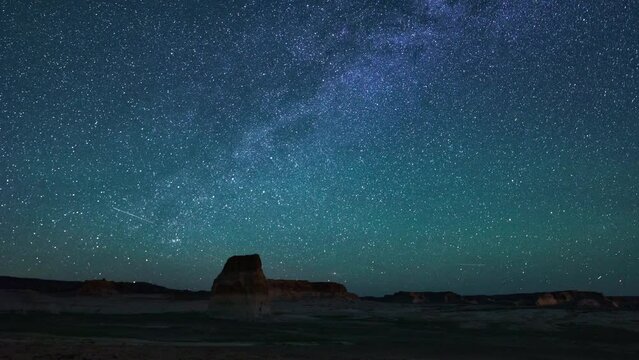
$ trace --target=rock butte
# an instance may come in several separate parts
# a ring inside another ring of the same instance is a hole
[[[259,255],[253,254],[254,255],[233,256],[228,259],[222,271],[214,280],[211,291],[211,297],[209,305],[209,310],[220,314],[241,317],[259,317],[270,313],[270,302],[268,290],[268,283],[262,269],[262,264]]]
[[[326,299],[357,300],[357,296],[347,291],[346,287],[341,284],[329,282],[311,282],[303,280],[270,280],[266,278],[262,269],[262,263],[258,254],[233,256],[228,259],[222,271],[213,282],[209,310],[219,315],[229,315],[235,317],[258,317],[269,314],[271,301],[292,301],[308,299]]]
[[[625,300],[631,304],[633,299],[627,297],[623,297],[618,300],[613,297],[609,298],[600,293],[584,291],[569,290],[565,291],[496,295],[478,295],[464,296],[451,292],[408,292],[402,291],[380,297],[363,297],[362,300],[367,300],[394,303],[433,304],[456,304],[479,305],[526,306],[531,307],[561,307],[584,308],[595,308],[614,309],[619,307],[619,302]]]

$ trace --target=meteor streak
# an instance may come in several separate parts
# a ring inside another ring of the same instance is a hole
[[[148,223],[151,224],[155,225],[156,224],[149,220],[131,213],[120,209],[115,207],[113,207],[113,209],[119,212],[126,214],[130,216]]]
[[[458,264],[458,266],[471,267],[481,267],[486,266],[486,264],[480,263],[467,263],[463,264]]]

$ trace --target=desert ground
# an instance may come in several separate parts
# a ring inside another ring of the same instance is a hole
[[[48,296],[27,291],[5,291],[0,295],[0,359],[486,359],[501,358],[526,359],[639,359],[639,312],[620,310],[594,310],[522,308],[492,306],[391,304],[367,301],[317,300],[272,303],[272,315],[252,320],[237,320],[218,317],[207,312],[207,300],[178,300],[161,296],[112,296],[103,298]]]

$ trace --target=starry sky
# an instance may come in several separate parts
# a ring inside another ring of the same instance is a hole
[[[466,294],[535,291],[573,288],[617,294],[639,294],[639,3],[633,1],[475,1],[417,0],[393,1],[4,1],[0,3],[0,275],[80,280],[92,278],[147,281],[175,288],[207,289],[229,255],[260,253],[267,277],[339,281],[356,293],[377,295],[402,290],[451,290]]]

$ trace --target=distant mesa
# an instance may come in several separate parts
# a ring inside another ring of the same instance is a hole
[[[182,300],[200,300],[209,298],[209,291],[201,291],[177,290],[145,282],[117,282],[104,279],[80,281],[66,281],[0,276],[0,290],[27,290],[45,294],[58,294],[66,296],[74,295],[83,296],[104,296],[133,294],[140,295],[163,295]]]
[[[99,280],[90,280],[84,281],[78,290],[78,295],[101,296],[105,296],[116,295],[119,293],[117,289],[116,285],[113,281],[109,281],[105,279]]]
[[[614,309],[620,307],[620,302],[629,307],[637,302],[628,297],[609,298],[600,293],[583,291],[569,290],[565,291],[495,295],[476,295],[464,296],[451,292],[410,292],[402,291],[380,297],[363,297],[364,300],[392,303],[433,304],[450,304],[483,305],[516,306],[523,307],[563,307],[589,309]]]
[[[453,292],[414,292],[400,291],[390,295],[385,295],[382,297],[364,297],[363,300],[367,300],[394,303],[415,304],[459,304],[463,303],[463,297],[460,295]]]
[[[501,295],[485,296],[464,296],[465,302],[472,304],[491,304],[513,306],[562,307],[574,308],[591,309],[599,308],[604,309],[617,309],[619,306],[616,302],[600,293],[594,292],[570,290],[565,291],[543,292]]]
[[[535,305],[540,307],[553,306],[563,306],[567,305],[579,308],[616,308],[620,306],[617,303],[606,297],[601,293],[594,292],[576,291],[572,290],[570,291],[551,292],[538,294],[534,294],[538,297],[535,301]]]
[[[281,280],[283,279],[274,280],[268,279],[270,298],[274,301],[291,301],[309,299],[329,299],[352,300],[357,300],[358,296],[352,293],[348,292],[345,286],[341,284],[332,282],[311,282],[304,280]]]

